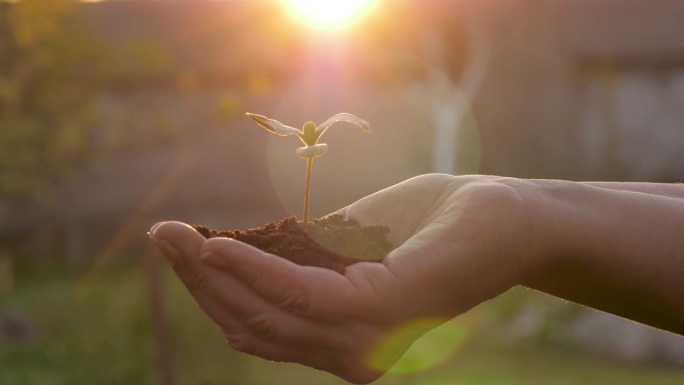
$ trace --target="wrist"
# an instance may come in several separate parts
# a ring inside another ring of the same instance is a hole
[[[486,244],[478,245],[493,251],[492,258],[487,264],[497,272],[491,276],[494,290],[506,290],[517,285],[526,285],[537,277],[543,275],[546,270],[551,268],[552,262],[549,258],[552,244],[547,230],[550,213],[546,213],[546,207],[543,196],[539,194],[543,189],[539,181],[504,177],[490,177],[483,180],[473,180],[470,200],[477,209],[474,215],[478,218],[486,218],[483,224],[473,218],[467,220],[468,225],[480,232],[489,233]]]
[[[541,285],[540,281],[548,279],[551,273],[561,262],[561,254],[559,250],[559,238],[562,230],[557,228],[562,226],[558,219],[562,216],[558,212],[563,209],[555,200],[557,199],[555,191],[567,188],[572,182],[557,180],[539,180],[507,178],[502,180],[515,190],[520,199],[525,215],[525,226],[521,226],[522,232],[520,236],[524,244],[521,260],[520,278],[518,284],[532,288],[537,288]]]

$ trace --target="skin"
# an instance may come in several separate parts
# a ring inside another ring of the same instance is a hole
[[[551,180],[529,180],[484,176],[454,176],[429,173],[367,196],[338,212],[365,225],[382,224],[390,227],[390,241],[397,247],[380,263],[361,262],[347,268],[345,275],[319,268],[299,266],[231,239],[205,239],[186,224],[167,221],[153,226],[149,234],[204,312],[220,327],[232,348],[273,361],[295,362],[332,373],[352,383],[369,383],[381,376],[422,333],[519,284],[680,334],[684,334],[684,189],[683,185],[636,183],[585,183]],[[387,350],[380,347],[398,328],[408,324],[423,325]]]

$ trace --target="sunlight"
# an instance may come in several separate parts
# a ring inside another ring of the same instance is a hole
[[[343,30],[348,28],[366,14],[370,12],[376,0],[280,0],[287,6],[293,17],[310,27],[320,30],[335,31]]]

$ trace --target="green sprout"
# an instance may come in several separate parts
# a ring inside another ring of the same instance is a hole
[[[281,136],[297,136],[306,146],[297,148],[296,155],[299,157],[307,160],[306,180],[305,184],[304,205],[303,222],[308,223],[309,200],[310,194],[310,185],[313,162],[314,158],[320,157],[326,153],[328,149],[328,145],[324,143],[318,143],[319,139],[330,126],[337,122],[346,122],[351,123],[359,127],[365,131],[370,133],[370,125],[365,121],[349,113],[339,113],[331,117],[323,123],[317,126],[313,121],[305,123],[302,130],[297,129],[283,124],[277,121],[258,114],[247,113],[245,114],[251,118],[260,126],[271,132]]]

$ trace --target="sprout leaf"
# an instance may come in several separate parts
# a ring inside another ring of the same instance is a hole
[[[287,136],[294,135],[301,137],[303,133],[297,129],[283,124],[274,119],[270,119],[262,115],[255,114],[251,113],[246,113],[246,115],[253,119],[256,123],[267,130],[279,135],[283,136]]]
[[[333,124],[337,122],[347,122],[355,125],[367,132],[370,132],[371,129],[369,123],[359,118],[352,114],[348,113],[339,113],[334,115],[327,120],[325,122],[318,126],[317,131],[319,137]]]
[[[306,181],[304,199],[304,210],[303,219],[304,223],[308,223],[308,215],[311,177],[313,160],[325,154],[328,149],[328,145],[324,143],[318,143],[319,139],[326,130],[332,125],[337,122],[347,122],[358,126],[366,132],[370,132],[370,125],[365,121],[349,113],[339,113],[331,117],[319,126],[312,122],[306,122],[301,130],[285,125],[277,121],[258,114],[245,113],[259,125],[270,132],[283,136],[296,136],[306,145],[297,149],[296,153],[299,157],[307,160]]]

